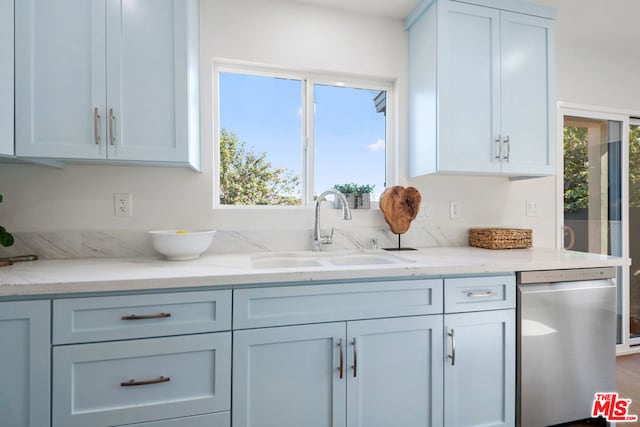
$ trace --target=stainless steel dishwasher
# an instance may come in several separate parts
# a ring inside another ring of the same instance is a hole
[[[598,268],[520,272],[517,276],[518,290],[518,350],[517,355],[518,415],[520,427],[543,427],[590,418],[595,392],[615,392],[616,302],[615,267]]]

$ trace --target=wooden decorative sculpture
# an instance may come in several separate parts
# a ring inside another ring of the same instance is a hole
[[[421,200],[421,194],[416,188],[412,187],[393,186],[385,190],[380,197],[379,206],[384,215],[385,220],[389,225],[393,233],[398,234],[398,248],[390,248],[387,250],[402,250],[400,243],[400,235],[407,232],[411,223],[416,217],[418,213]]]

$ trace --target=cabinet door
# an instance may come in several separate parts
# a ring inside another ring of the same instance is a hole
[[[31,157],[70,158],[105,158],[105,140],[105,5],[104,0],[21,0],[15,2],[15,62],[16,76],[15,85],[16,155]]]
[[[107,87],[108,157],[114,159],[168,162],[187,162],[189,158],[189,85],[190,33],[193,29],[197,4],[190,0],[107,0]]]
[[[233,369],[232,426],[239,427],[345,427],[346,385],[346,362],[344,354],[346,350],[345,324],[341,322],[309,325],[268,328],[234,332]],[[341,378],[340,372],[341,360],[343,369]]]
[[[0,0],[0,155],[13,155],[14,151],[14,107],[13,103],[14,97],[14,22],[13,18],[14,12],[14,0]]]
[[[442,383],[443,379],[442,352],[442,315],[429,316],[371,320],[349,322],[347,326],[347,423],[348,427],[385,427],[392,426],[415,427],[442,426]]]
[[[0,424],[15,427],[41,427],[50,425],[50,305],[49,301],[28,301],[24,302],[10,302],[0,303],[0,361]]]
[[[509,12],[501,12],[501,76],[502,80],[501,101],[502,130],[503,138],[509,137],[509,144],[502,147],[508,154],[508,161],[503,159],[502,170],[507,173],[542,174],[555,174],[554,164],[555,114],[554,63],[554,20],[547,19]]]
[[[443,6],[439,10],[438,70],[439,88],[439,119],[438,170],[447,172],[500,172],[499,147],[495,141],[499,134],[500,70],[499,25],[499,10],[456,2],[442,2]]]
[[[515,309],[502,310],[444,315],[445,340],[444,399],[445,425],[449,427],[474,426],[515,426]]]

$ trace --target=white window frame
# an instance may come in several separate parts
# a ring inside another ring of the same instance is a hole
[[[314,205],[313,195],[327,189],[316,189],[313,181],[314,173],[314,116],[308,113],[314,110],[314,88],[315,84],[362,89],[386,91],[385,156],[385,187],[397,185],[397,146],[395,137],[397,133],[395,83],[388,80],[355,76],[339,73],[329,73],[307,72],[241,62],[233,62],[216,60],[213,65],[213,168],[214,182],[213,195],[214,209],[309,209]],[[219,76],[220,72],[298,80],[302,81],[302,124],[301,129],[302,159],[301,186],[302,204],[298,206],[276,205],[220,205],[220,170],[219,163],[220,141],[220,121]]]

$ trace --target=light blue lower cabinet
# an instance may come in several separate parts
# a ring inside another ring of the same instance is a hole
[[[230,410],[231,332],[214,333],[123,341],[57,346],[53,348],[53,394],[52,407],[53,427],[104,427],[170,419],[195,415],[226,411]],[[182,426],[178,420],[168,426]]]
[[[165,420],[148,422],[136,424],[129,424],[125,427],[231,427],[230,415],[230,411],[225,412],[188,417]]]
[[[233,355],[233,376],[232,427],[345,427],[346,407],[346,376],[347,364],[344,352],[346,348],[345,322],[268,328],[234,332]],[[340,370],[342,365],[342,379]]]
[[[444,393],[444,425],[448,427],[469,427],[473,426],[494,427],[510,427],[515,425],[515,309],[449,314],[444,315],[445,343]]]
[[[0,302],[0,425],[14,427],[48,427],[50,423],[50,301],[45,301]]]
[[[442,426],[442,383],[443,379],[442,352],[442,315],[356,321],[347,322],[347,427],[385,427],[394,426],[411,427]]]
[[[442,425],[442,332],[442,316],[420,316],[402,318],[328,323],[234,331],[233,396],[232,427],[386,427],[390,426],[419,427]]]

